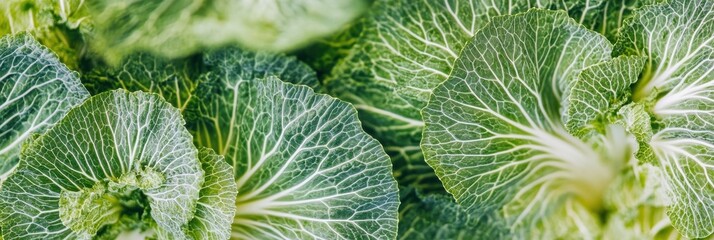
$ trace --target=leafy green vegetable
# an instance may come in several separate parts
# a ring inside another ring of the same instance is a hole
[[[162,1],[157,0],[145,1],[127,0],[121,1],[100,0],[87,2],[95,25],[95,49],[102,54],[112,63],[116,63],[124,56],[137,51],[146,51],[173,58],[188,55],[209,47],[214,47],[236,42],[248,48],[276,51],[293,50],[339,29],[360,14],[366,7],[365,0],[337,0],[331,1],[309,0],[281,1],[252,1],[248,0],[232,1],[223,0],[215,1],[202,1],[184,0]]]
[[[607,33],[613,31],[610,24],[619,25],[623,18],[630,15],[629,9],[639,4],[622,1],[459,1],[428,0],[424,1],[377,1],[367,17],[356,27],[362,31],[348,54],[343,53],[342,45],[349,42],[339,37],[329,40],[327,45],[337,46],[332,51],[326,50],[322,57],[329,59],[337,55],[347,55],[329,71],[333,71],[325,80],[327,91],[354,104],[359,111],[365,128],[382,142],[395,163],[395,176],[405,185],[415,184],[428,189],[440,190],[441,186],[423,160],[419,145],[423,123],[419,112],[426,104],[433,89],[440,83],[447,79],[460,52],[477,31],[497,16],[519,13],[531,8],[564,9],[580,23]],[[324,66],[319,57],[310,56],[315,67]],[[348,32],[346,36],[358,36]],[[613,12],[613,8],[621,9]]]
[[[293,58],[280,55],[226,48],[202,55],[201,66],[196,66],[195,58],[171,62],[145,54],[131,56],[119,67],[90,73],[90,82],[103,87],[105,82],[113,83],[118,87],[159,93],[171,102],[176,102],[187,119],[196,144],[215,149],[235,169],[238,191],[232,236],[238,238],[305,238],[317,236],[324,238],[390,238],[396,236],[397,190],[391,174],[389,161],[378,143],[363,132],[351,107],[334,99],[316,94],[306,86],[320,88],[315,73],[304,64]],[[278,77],[304,86],[282,83]],[[176,91],[187,97],[175,97]],[[175,86],[192,86],[187,88]]]
[[[428,163],[433,167],[449,192],[470,212],[477,215],[496,214],[504,220],[518,238],[570,238],[577,237],[594,238],[601,235],[599,215],[604,206],[603,200],[614,178],[633,157],[636,146],[634,139],[624,131],[624,127],[612,124],[607,112],[623,104],[630,84],[635,81],[643,62],[642,58],[619,58],[610,60],[611,45],[604,37],[581,27],[563,12],[531,10],[524,14],[495,18],[479,32],[462,52],[449,79],[435,90],[431,100],[423,112],[426,125],[422,146]]]
[[[201,216],[210,211],[232,212],[232,207],[224,203],[232,203],[231,199],[225,199],[225,195],[235,195],[234,189],[229,185],[218,187],[213,185],[225,182],[226,172],[211,166],[220,166],[220,158],[209,153],[199,154],[191,142],[191,138],[178,111],[155,95],[138,92],[134,93],[118,90],[96,95],[68,113],[57,125],[27,144],[22,153],[20,165],[14,174],[6,181],[0,194],[0,222],[3,238],[73,238],[110,237],[103,234],[114,234],[132,229],[113,229],[112,223],[129,221],[154,223],[160,231],[166,231],[173,238],[187,238],[186,228],[194,235],[197,230],[207,231],[220,235],[226,235],[230,216],[212,214],[212,218],[194,219],[194,215]],[[202,161],[207,173],[202,170]]]
[[[714,149],[714,140],[712,106],[714,80],[714,1],[686,1],[680,0],[665,4],[643,7],[626,25],[617,46],[622,53],[640,55],[649,57],[641,77],[634,89],[633,99],[647,106],[647,111],[656,122],[651,139],[641,139],[650,146],[656,157],[656,160],[642,159],[662,168],[664,184],[672,198],[672,204],[668,206],[667,213],[673,224],[683,235],[692,238],[706,237],[714,233],[714,185],[711,178]]]
[[[204,62],[212,68],[205,83],[207,90],[201,90],[201,99],[188,109],[200,116],[192,130],[198,144],[216,149],[235,169],[238,191],[236,216],[233,223],[233,236],[240,238],[308,238],[314,237],[331,239],[342,238],[351,239],[360,237],[374,239],[393,238],[396,232],[397,189],[390,172],[389,160],[378,143],[361,130],[353,109],[344,103],[315,93],[307,87],[283,83],[275,76],[316,87],[317,82],[314,74],[290,58],[235,52],[218,52],[206,56]]]
[[[348,239],[362,238],[373,239],[395,238],[396,232],[398,199],[396,183],[391,175],[391,165],[387,156],[377,142],[362,131],[354,109],[345,103],[325,96],[315,94],[310,88],[282,82],[274,77],[260,79],[233,77],[229,74],[217,74],[209,81],[215,91],[198,101],[205,121],[193,130],[199,144],[217,149],[234,168],[239,192],[236,202],[237,209],[232,228],[233,236],[242,239],[303,239],[307,238]],[[234,66],[253,63],[254,59],[238,59]]]
[[[7,0],[0,2],[0,208],[0,239],[474,239],[685,239],[714,237],[714,182],[711,178],[714,147],[714,110],[714,0],[520,0],[498,1],[448,0],[297,0],[291,1],[209,0]]]
[[[360,28],[364,29],[348,56],[333,69],[333,74],[324,81],[329,92],[344,100],[351,102],[359,110],[365,129],[380,140],[394,160],[396,175],[404,184],[418,184],[425,188],[440,190],[441,185],[425,163],[418,145],[421,137],[421,129],[423,125],[419,111],[425,104],[431,91],[437,84],[446,79],[461,48],[479,27],[483,26],[493,15],[506,14],[508,9],[527,9],[528,5],[508,6],[472,5],[464,1],[447,1],[432,0],[415,2],[405,1],[377,1],[372,8],[369,17]]]
[[[50,51],[43,47],[29,35],[23,34],[16,36],[8,36],[0,39],[0,117],[0,171],[0,185],[7,177],[13,168],[17,165],[22,144],[27,139],[34,133],[41,133],[52,126],[64,116],[69,109],[85,100],[89,95],[87,91],[81,84],[76,73],[69,71]]]
[[[610,45],[601,37],[578,26],[563,13],[536,11],[495,19],[478,33],[461,54],[449,79],[436,89],[423,113],[427,124],[422,145],[428,162],[460,204],[476,215],[498,214],[510,227],[512,235],[528,238],[616,237],[637,238],[700,238],[709,236],[714,232],[711,191],[714,186],[709,179],[711,156],[711,92],[714,68],[712,39],[714,35],[714,2],[692,2],[684,0],[644,7],[634,12],[633,18],[626,20],[616,47],[617,54],[632,55],[610,59]]]

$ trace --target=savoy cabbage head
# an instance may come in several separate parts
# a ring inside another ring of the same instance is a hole
[[[681,235],[692,238],[706,237],[714,232],[712,222],[711,173],[710,98],[712,74],[713,4],[709,2],[674,2],[641,8],[625,24],[615,48],[602,36],[579,25],[563,12],[531,10],[526,13],[495,18],[479,32],[462,51],[449,78],[435,89],[427,106],[423,111],[426,126],[422,145],[427,161],[459,203],[472,213],[481,216],[494,215],[510,227],[510,232],[519,238],[601,238],[623,236],[639,239]]]

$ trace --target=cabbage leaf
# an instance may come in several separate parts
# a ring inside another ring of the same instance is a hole
[[[283,82],[273,76],[262,79],[231,77],[218,74],[207,82],[214,85],[214,92],[196,103],[208,105],[201,108],[204,119],[194,131],[196,136],[209,136],[212,141],[198,141],[203,146],[211,147],[224,156],[234,169],[238,191],[236,202],[237,207],[232,229],[233,237],[243,239],[296,239],[313,238],[336,239],[377,239],[392,238],[396,237],[398,197],[396,183],[391,174],[391,163],[378,142],[362,131],[354,109],[345,103],[327,96],[316,94],[310,88]]]
[[[63,64],[46,48],[41,45],[29,35],[25,34],[14,36],[7,36],[0,39],[0,117],[0,179],[0,185],[4,181],[18,162],[19,156],[23,142],[35,133],[42,133],[57,122],[73,107],[79,104],[89,97],[87,90],[82,86],[77,73],[71,71]]]
[[[624,167],[632,161],[637,145],[634,139],[610,117],[610,111],[626,103],[630,84],[636,81],[644,60],[637,57],[624,57],[611,59],[611,44],[603,36],[582,27],[564,12],[534,9],[522,14],[495,18],[475,35],[473,39],[462,51],[448,80],[436,88],[429,103],[422,111],[426,124],[422,146],[428,164],[433,167],[446,188],[467,211],[477,216],[495,215],[509,227],[511,233],[518,238],[595,238],[603,234],[599,213],[608,207],[604,202],[613,181]]]
[[[123,90],[115,90],[94,96],[72,110],[56,125],[42,135],[34,138],[22,149],[20,166],[6,181],[0,195],[0,224],[4,238],[112,238],[121,233],[135,229],[116,229],[128,226],[150,232],[169,232],[172,239],[189,239],[197,230],[227,237],[231,215],[225,216],[233,210],[233,198],[224,198],[235,194],[235,188],[228,185],[217,187],[230,173],[217,162],[221,158],[209,153],[198,153],[178,111],[156,95],[140,92],[130,93]],[[218,211],[224,214],[199,219],[193,217],[205,215],[209,211]],[[199,160],[199,156],[207,159]]]

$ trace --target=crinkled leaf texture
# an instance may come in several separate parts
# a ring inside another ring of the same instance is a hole
[[[265,78],[269,76],[275,76],[284,81],[300,85],[304,85],[312,88],[316,90],[320,88],[320,84],[317,79],[314,71],[308,66],[294,57],[281,54],[277,54],[260,51],[251,51],[238,48],[225,48],[205,54],[202,60],[208,69],[214,74],[218,74],[220,77],[228,79],[242,79],[244,80]]]
[[[497,219],[490,217],[477,218],[477,216],[470,213],[456,203],[453,198],[446,194],[436,193],[424,193],[417,188],[402,188],[400,192],[401,198],[399,230],[398,239],[405,240],[459,239],[504,239],[507,235],[507,227],[501,222],[496,222]]]
[[[511,234],[519,238],[596,238],[603,235],[602,217],[607,220],[609,215],[600,213],[612,207],[603,199],[620,189],[612,190],[615,178],[634,160],[637,143],[622,124],[617,124],[612,112],[628,102],[630,84],[635,82],[644,62],[641,57],[622,57],[611,59],[611,45],[603,36],[584,28],[568,17],[565,12],[533,9],[525,13],[495,18],[475,35],[473,39],[462,51],[448,80],[435,89],[430,101],[423,111],[426,124],[422,146],[428,164],[433,167],[446,188],[467,211],[478,216],[497,215],[510,229]]]
[[[116,234],[133,229],[116,229],[117,226],[132,226],[126,221],[135,221],[141,228],[142,222],[151,223],[177,239],[189,238],[196,231],[209,231],[217,236],[227,237],[232,207],[227,205],[234,202],[224,195],[233,195],[231,184],[219,187],[214,185],[226,181],[226,166],[219,163],[220,157],[209,153],[198,154],[178,110],[154,94],[117,90],[96,95],[72,110],[55,126],[28,144],[22,152],[20,165],[13,175],[7,180],[0,194],[0,221],[3,237],[7,239],[26,238],[48,238],[52,239],[71,238],[112,237],[103,234]],[[221,215],[206,215],[215,210],[221,211]],[[199,156],[207,158],[199,161]],[[111,225],[118,222],[123,224]]]
[[[669,3],[645,7],[637,11],[633,18],[627,21],[617,45],[619,53],[640,55],[649,57],[639,81],[634,89],[633,98],[649,115],[653,122],[652,133],[643,135],[638,140],[645,143],[656,157],[640,160],[660,167],[663,173],[663,186],[667,188],[672,201],[667,210],[667,214],[676,228],[686,237],[695,238],[710,236],[714,231],[714,162],[714,68],[714,2],[677,0]]]
[[[333,45],[334,51],[325,51],[324,57],[329,59],[335,56],[344,56],[326,78],[325,85],[330,93],[355,105],[366,130],[380,141],[392,158],[395,165],[395,176],[404,185],[415,185],[421,188],[439,191],[444,190],[432,171],[425,163],[419,146],[423,124],[420,111],[426,104],[433,89],[440,83],[447,79],[460,52],[477,31],[497,16],[521,13],[531,8],[564,9],[580,23],[595,26],[596,21],[606,19],[603,15],[609,16],[624,13],[619,11],[603,12],[603,8],[610,7],[615,8],[625,4],[620,1],[558,1],[544,0],[537,1],[525,0],[503,1],[439,0],[377,0],[366,17],[356,28],[363,29],[359,35],[347,31],[345,35],[358,37],[349,53],[345,53],[343,45],[348,42],[338,37],[325,45]],[[312,57],[317,59],[312,65],[323,66],[318,57]]]
[[[240,179],[231,180],[239,186],[237,207],[232,236],[239,239],[288,238],[317,238],[336,239],[371,238],[375,239],[392,238],[396,235],[396,208],[398,201],[396,186],[390,172],[391,166],[379,144],[361,130],[353,108],[343,102],[315,93],[307,87],[320,88],[314,71],[294,58],[282,55],[248,51],[235,48],[226,48],[203,55],[200,69],[207,69],[197,77],[188,70],[196,68],[192,59],[170,61],[144,54],[130,56],[118,67],[103,71],[92,72],[87,84],[96,84],[113,79],[117,87],[155,92],[178,106],[186,117],[196,144],[213,148],[233,166]],[[278,78],[284,79],[300,86],[281,82]]]
[[[304,0],[282,1],[223,0],[213,1],[175,0],[167,1],[155,0],[143,1],[131,0],[125,1],[102,0],[87,2],[96,28],[95,47],[111,62],[116,63],[124,56],[137,51],[147,51],[173,58],[188,55],[209,47],[214,47],[236,42],[248,48],[272,51],[288,51],[302,46],[339,29],[355,18],[364,11],[368,3],[364,0]]]
[[[603,35],[612,42],[616,41],[625,20],[629,18],[634,14],[636,10],[644,6],[665,2],[665,0],[591,0],[587,1],[577,0],[567,0],[562,2],[567,8],[571,17],[586,27]]]
[[[0,170],[0,185],[17,164],[22,143],[34,133],[41,133],[61,119],[69,109],[85,100],[90,95],[81,84],[77,74],[71,71],[57,59],[57,57],[27,34],[13,35],[0,39],[0,117]]]
[[[234,180],[233,169],[225,160],[223,156],[217,155],[213,150],[206,148],[199,149],[199,155],[205,175],[205,181],[201,189],[194,217],[189,224],[189,230],[194,239],[226,239],[230,238],[230,227],[225,227],[230,225],[235,212],[235,198],[237,190]]]
[[[137,53],[126,57],[118,66],[109,66],[100,62],[93,62],[84,68],[82,79],[83,83],[92,94],[98,94],[102,92],[120,88],[130,91],[142,91],[158,94],[183,113],[190,102],[196,99],[196,91],[201,79],[200,75],[201,63],[200,59],[190,58],[172,60],[145,53]]]
[[[193,239],[229,239],[231,236],[230,226],[236,209],[235,202],[237,189],[234,181],[233,168],[225,161],[224,157],[216,154],[212,149],[206,148],[200,148],[198,156],[205,174],[203,186],[200,191],[199,196],[193,218],[183,229],[185,233]],[[167,232],[162,227],[156,230],[158,239],[171,239],[173,236],[171,232]]]
[[[416,184],[425,189],[442,190],[441,184],[434,175],[432,170],[424,163],[419,144],[423,124],[419,111],[425,104],[432,89],[448,77],[459,52],[472,36],[474,32],[488,22],[491,17],[526,10],[530,5],[522,1],[509,5],[464,1],[425,0],[427,1],[376,1],[363,25],[358,26],[364,29],[349,54],[336,65],[332,73],[325,81],[326,87],[330,93],[352,103],[359,110],[365,129],[379,140],[393,159],[395,166],[395,175],[399,181],[406,185]]]
[[[120,88],[132,91],[143,91],[159,94],[167,101],[179,109],[191,125],[193,111],[185,112],[189,105],[198,105],[191,103],[209,94],[213,86],[204,82],[213,75],[219,75],[226,78],[241,78],[245,79],[262,78],[273,75],[284,79],[288,79],[297,84],[306,85],[315,89],[321,89],[313,70],[293,57],[265,52],[256,52],[234,47],[220,49],[198,56],[176,59],[170,59],[146,53],[138,53],[127,56],[117,67],[95,62],[84,71],[82,81],[91,93],[96,94],[109,90]]]
[[[194,131],[196,136],[212,136],[213,141],[199,141],[221,152],[234,168],[238,190],[236,215],[233,222],[232,237],[240,239],[302,239],[309,238],[332,239],[387,239],[396,237],[398,197],[396,183],[391,174],[391,163],[378,142],[362,131],[355,110],[347,104],[324,95],[315,94],[310,88],[282,82],[274,76],[266,79],[243,78],[238,75],[215,74],[207,83],[213,85],[214,92],[202,99],[201,111],[206,120]],[[252,64],[255,59],[244,59],[234,64]]]

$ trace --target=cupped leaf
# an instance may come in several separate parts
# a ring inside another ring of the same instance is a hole
[[[714,178],[710,175],[714,174],[714,109],[711,105],[714,101],[714,1],[691,1],[677,0],[670,3],[645,7],[639,10],[624,28],[617,45],[618,51],[625,54],[635,54],[649,57],[639,82],[634,89],[634,100],[644,105],[654,120],[653,130],[654,134],[648,142],[655,156],[654,164],[662,168],[664,179],[672,197],[672,202],[667,211],[673,225],[684,235],[691,238],[705,237],[714,233]]]
[[[196,136],[216,136],[220,141],[204,142],[224,155],[234,169],[239,193],[236,202],[237,207],[232,229],[232,237],[242,239],[296,239],[313,238],[336,239],[387,239],[396,237],[398,200],[396,183],[391,175],[391,164],[378,142],[362,131],[354,109],[347,104],[327,96],[316,94],[308,87],[284,83],[274,77],[263,79],[249,79],[216,77],[212,79],[216,91],[206,97],[203,103],[213,105],[204,109],[211,111],[204,115],[207,123],[194,131]]]
[[[344,103],[315,94],[307,88],[284,84],[277,80],[270,80],[276,85],[265,86],[263,78],[274,76],[287,79],[296,84],[319,87],[315,73],[304,64],[287,56],[227,48],[204,55],[201,69],[206,71],[199,81],[181,77],[183,68],[149,55],[130,56],[121,67],[95,74],[89,82],[98,84],[109,79],[116,79],[121,88],[149,90],[169,97],[176,82],[188,82],[199,85],[190,95],[192,99],[183,112],[189,120],[196,144],[211,147],[226,157],[227,161],[235,166],[237,173],[246,174],[246,162],[252,157],[257,160],[262,152],[244,152],[264,146],[251,140],[272,143],[283,129],[276,118],[292,119],[287,114],[299,106],[310,113],[303,115],[283,133],[285,139],[275,146],[277,151],[295,151],[293,158],[276,159],[265,156],[265,164],[254,169],[250,177],[245,177],[238,198],[243,201],[232,205],[238,209],[232,235],[237,238],[295,238],[315,234],[329,238],[350,238],[372,234],[373,238],[382,238],[396,232],[396,191],[390,179],[389,164],[380,153],[380,146],[359,130],[357,120]],[[303,151],[295,141],[307,136]],[[268,98],[267,93],[283,95],[283,100]],[[251,207],[265,203],[275,203],[279,206],[264,205],[265,209]],[[252,193],[260,184],[264,184],[262,194]],[[310,156],[324,151],[333,152],[322,156]],[[316,113],[325,113],[322,119],[310,115]],[[270,194],[280,192],[281,196],[272,198]],[[292,228],[305,228],[294,234]],[[273,202],[258,201],[270,197]],[[312,131],[316,132],[312,135],[300,131]],[[283,157],[287,154],[271,153]],[[265,126],[274,126],[271,131]],[[130,63],[132,59],[142,60]],[[328,106],[320,105],[329,102]]]
[[[178,111],[156,95],[139,92],[131,93],[121,90],[96,95],[72,110],[56,125],[24,148],[18,169],[6,182],[0,194],[0,222],[3,238],[75,238],[110,237],[103,234],[117,234],[112,225],[120,221],[122,226],[128,226],[133,221],[140,227],[147,219],[171,234],[173,238],[184,238],[182,227],[192,220],[204,178],[204,174],[191,138]]]
[[[565,12],[533,9],[523,14],[495,18],[475,35],[473,39],[462,51],[448,80],[435,89],[430,101],[423,111],[426,124],[422,146],[428,164],[433,167],[446,188],[467,211],[478,216],[494,214],[502,218],[518,238],[548,238],[595,237],[600,234],[597,212],[602,206],[603,195],[621,164],[611,164],[627,161],[631,153],[611,159],[608,139],[624,136],[624,127],[610,126],[604,135],[595,142],[579,139],[568,132],[564,124],[570,89],[577,84],[577,76],[587,67],[610,59],[611,44],[604,37],[584,28],[568,17]],[[625,81],[622,79],[613,79],[609,81]],[[625,149],[629,146],[616,145]]]
[[[254,1],[248,0],[230,1],[226,0],[212,1],[175,0],[171,1],[138,1],[134,0],[122,1],[101,0],[87,2],[95,25],[95,49],[100,50],[107,60],[115,64],[126,55],[138,51],[146,51],[172,58],[186,56],[208,47],[214,47],[236,42],[248,48],[273,51],[287,51],[300,47],[339,29],[358,16],[366,7],[367,3],[363,0],[339,0],[333,1],[311,0],[283,1]]]
[[[14,35],[0,39],[0,117],[0,180],[0,184],[5,180],[10,172],[17,164],[22,143],[34,133],[42,133],[57,122],[74,106],[79,104],[90,96],[87,90],[82,86],[77,74],[71,71],[57,59],[57,57],[27,34]]]

